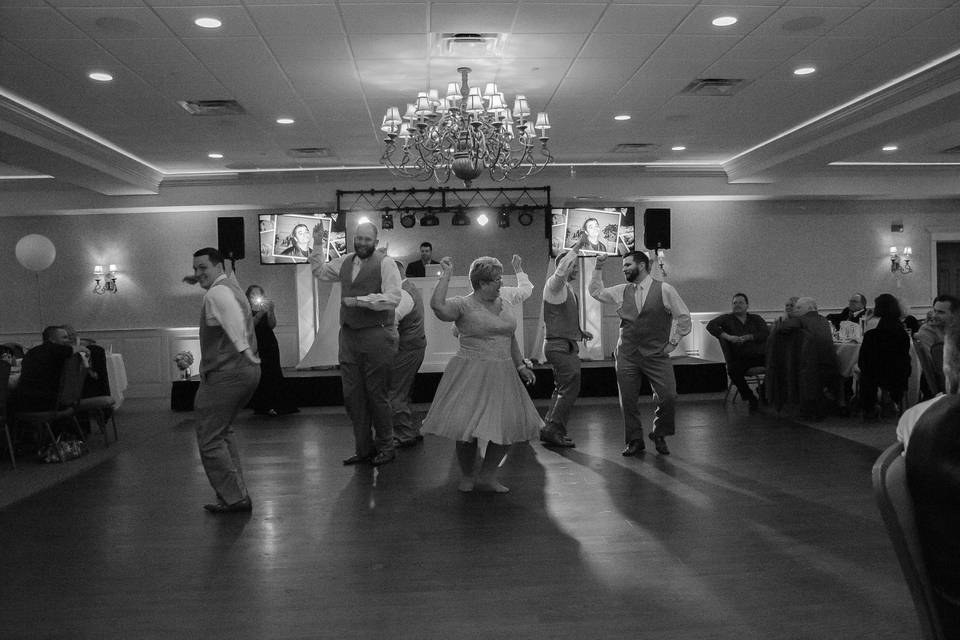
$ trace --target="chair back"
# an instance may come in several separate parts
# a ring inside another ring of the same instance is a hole
[[[945,640],[933,597],[933,591],[926,568],[916,524],[914,506],[907,482],[902,443],[896,443],[885,450],[874,464],[872,474],[874,493],[882,516],[915,605],[924,640]]]
[[[84,381],[86,377],[86,369],[79,354],[74,354],[64,362],[62,369],[56,409],[76,408],[82,393]]]
[[[945,382],[942,370],[942,350],[940,359],[941,365],[939,370],[935,364],[932,355],[916,337],[913,338],[914,348],[923,374],[926,381],[927,387],[930,391],[932,396],[945,391]]]
[[[9,385],[10,365],[7,361],[0,360],[0,423],[4,422],[6,418],[8,396],[9,394]]]

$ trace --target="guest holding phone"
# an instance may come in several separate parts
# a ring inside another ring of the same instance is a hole
[[[299,412],[286,388],[280,362],[279,346],[273,330],[276,326],[275,306],[273,301],[267,298],[261,286],[253,284],[249,286],[245,292],[253,314],[253,320],[261,364],[261,375],[259,384],[250,403],[256,414],[274,416]]]

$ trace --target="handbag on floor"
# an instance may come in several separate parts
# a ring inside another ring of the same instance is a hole
[[[58,439],[54,442],[44,447],[38,452],[38,456],[41,462],[46,463],[53,463],[64,462],[78,458],[84,455],[88,452],[86,445],[83,441],[77,440],[70,440],[62,441]]]

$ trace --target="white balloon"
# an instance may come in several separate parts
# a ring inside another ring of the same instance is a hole
[[[52,265],[56,256],[56,250],[54,244],[47,237],[37,234],[30,234],[21,238],[17,243],[15,249],[15,254],[18,261],[22,266],[30,270],[38,272],[46,269]]]

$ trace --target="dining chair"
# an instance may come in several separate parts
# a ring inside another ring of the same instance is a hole
[[[920,624],[923,640],[945,640],[933,593],[933,589],[928,575],[917,528],[913,501],[907,482],[903,444],[895,443],[886,449],[875,462],[872,471],[872,480],[875,497],[913,600]]]
[[[744,378],[748,385],[751,387],[758,398],[764,397],[759,388],[764,383],[766,375],[766,368],[763,366],[755,366],[747,369],[744,374]],[[725,397],[724,402],[728,402],[735,403],[737,398],[740,394],[735,384],[728,378],[728,388]]]
[[[933,356],[915,336],[913,339],[914,347],[927,387],[932,397],[937,394],[945,391],[945,382],[942,370],[942,350],[940,358],[941,366],[939,370],[935,364]]]
[[[8,450],[13,468],[16,469],[15,451],[13,447],[11,435],[7,418],[7,412],[9,389],[10,363],[0,360],[0,424],[2,424]]]
[[[48,436],[51,442],[57,442],[52,430],[52,424],[61,420],[70,420],[80,440],[83,441],[83,433],[76,419],[76,411],[82,391],[83,383],[86,376],[86,370],[79,354],[74,354],[65,361],[62,368],[57,397],[49,410],[29,411],[16,411],[14,415],[14,423],[17,428],[24,424],[41,427],[41,445],[44,435]],[[58,448],[57,455],[63,461]]]

